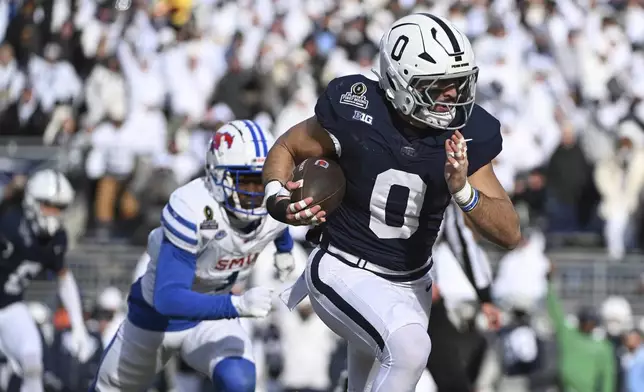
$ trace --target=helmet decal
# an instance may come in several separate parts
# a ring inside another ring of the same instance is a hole
[[[205,169],[207,174],[206,178],[213,198],[231,213],[241,220],[252,221],[268,215],[264,204],[264,193],[261,181],[262,170],[269,148],[273,143],[272,135],[266,132],[256,122],[249,120],[236,120],[227,123],[220,127],[212,136],[207,146],[206,161]]]
[[[211,149],[219,151],[223,141],[226,145],[227,143],[227,147],[229,150],[232,146],[234,138],[234,136],[227,132],[216,132],[212,139],[211,145]]]

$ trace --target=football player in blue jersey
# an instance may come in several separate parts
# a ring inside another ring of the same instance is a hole
[[[19,365],[22,379],[21,391],[43,391],[43,381],[42,346],[39,332],[23,300],[24,293],[31,280],[44,271],[54,272],[58,275],[59,296],[69,315],[72,328],[70,347],[79,358],[84,360],[93,348],[93,343],[86,329],[77,285],[72,273],[65,268],[64,259],[67,248],[67,234],[61,223],[61,213],[73,202],[74,194],[72,186],[62,173],[47,169],[35,173],[28,179],[20,203],[5,202],[0,209],[0,347],[7,357]]]
[[[128,299],[128,314],[106,350],[91,391],[101,392],[124,391],[136,392],[145,390],[172,355],[179,354],[186,364],[211,379],[219,392],[251,392],[255,390],[256,373],[250,336],[239,318],[263,318],[272,308],[272,288],[254,286],[240,295],[231,295],[232,286],[243,283],[249,276],[260,253],[271,241],[275,246],[274,264],[279,274],[285,278],[295,265],[291,253],[293,242],[286,225],[268,216],[265,206],[261,175],[266,156],[273,143],[272,134],[265,132],[255,121],[237,120],[223,125],[211,138],[206,151],[206,176],[198,178],[175,190],[163,210],[159,226],[152,231],[148,238],[146,271],[131,287]]]
[[[282,135],[271,150],[264,167],[268,212],[278,220],[294,225],[325,223],[319,246],[312,253],[305,273],[285,295],[291,308],[308,293],[316,313],[329,327],[348,341],[349,391],[412,391],[421,375],[431,350],[431,342],[427,332],[431,299],[431,252],[447,205],[453,198],[480,233],[503,248],[513,248],[520,240],[519,220],[511,201],[494,174],[491,162],[501,151],[502,143],[499,120],[474,103],[478,70],[471,45],[466,36],[447,20],[431,14],[412,14],[395,21],[380,42],[378,82],[356,74],[332,80],[317,102],[314,116],[296,125]],[[348,186],[342,204],[330,216],[310,199],[290,200],[290,193],[298,185],[289,181],[294,166],[310,156],[337,159],[344,172]],[[368,377],[376,359],[378,368]]]

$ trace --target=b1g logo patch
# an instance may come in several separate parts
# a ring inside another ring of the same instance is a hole
[[[372,125],[373,117],[363,112],[356,110],[355,109],[353,119],[361,121],[366,123],[370,125]]]
[[[357,107],[363,109],[367,109],[369,102],[365,95],[367,91],[366,85],[362,82],[358,82],[353,84],[350,89],[350,92],[347,92],[341,95],[340,99],[340,103],[349,105]]]
[[[319,166],[325,169],[327,169],[329,167],[329,163],[325,160],[319,159],[315,161],[314,164],[315,165]]]

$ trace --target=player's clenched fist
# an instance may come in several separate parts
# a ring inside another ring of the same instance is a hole
[[[249,317],[262,318],[267,316],[271,309],[272,305],[272,299],[273,289],[264,287],[256,287],[250,289],[239,296],[235,295],[231,296],[231,300],[240,317]]]
[[[467,180],[468,169],[467,150],[466,142],[463,136],[459,131],[455,131],[451,138],[445,141],[445,148],[447,155],[447,159],[445,165],[445,177],[450,193],[454,194],[464,188]]]

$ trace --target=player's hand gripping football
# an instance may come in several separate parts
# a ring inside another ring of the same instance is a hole
[[[286,208],[286,224],[297,226],[302,225],[316,225],[325,222],[325,218],[326,212],[322,210],[320,205],[309,206],[314,202],[312,197],[308,197],[298,201],[292,201]],[[288,181],[285,187],[290,193],[301,186],[301,182],[296,182]],[[277,202],[286,199],[290,200],[290,197],[282,196],[277,196]]]
[[[272,299],[273,289],[264,287],[254,287],[245,292],[241,295],[232,295],[231,300],[240,317],[247,317],[262,318],[267,316],[272,307]]]
[[[453,194],[464,188],[467,180],[468,166],[466,141],[462,134],[458,131],[455,131],[451,138],[445,141],[445,148],[447,156],[444,173],[448,188],[451,194]]]

